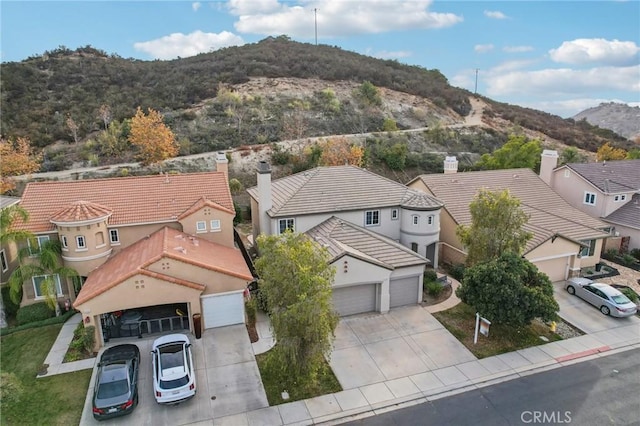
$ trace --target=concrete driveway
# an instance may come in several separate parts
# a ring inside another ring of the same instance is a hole
[[[182,425],[204,421],[208,422],[213,419],[268,407],[268,403],[250,341],[244,324],[205,330],[200,340],[189,334],[193,347],[194,362],[196,370],[197,390],[196,396],[187,402],[174,406],[164,406],[156,403],[153,392],[151,359],[150,352],[154,338],[122,340],[112,341],[112,345],[124,343],[135,343],[141,350],[141,368],[139,374],[139,404],[131,415],[100,422],[93,420],[91,401],[95,379],[95,367],[90,383],[80,425],[126,424],[147,425],[158,425],[163,424]]]
[[[621,318],[606,316],[601,313],[598,308],[592,305],[578,297],[570,295],[565,289],[565,282],[554,282],[554,296],[560,307],[559,315],[563,319],[587,334],[591,334],[614,329],[631,325],[640,325],[640,319],[636,316]]]
[[[450,333],[425,309],[419,306],[392,309],[388,314],[365,314],[341,319],[335,331],[336,337],[330,363],[334,373],[345,390],[428,372],[463,363],[476,360],[475,356]]]

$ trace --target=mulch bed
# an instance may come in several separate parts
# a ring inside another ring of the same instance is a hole
[[[423,299],[422,306],[429,306],[437,304],[442,302],[448,299],[452,294],[452,285],[446,285],[438,296],[433,296],[424,291],[423,295]]]
[[[259,339],[259,337],[256,329],[255,324],[256,323],[252,324],[247,323],[246,326],[247,330],[251,343],[256,343]]]

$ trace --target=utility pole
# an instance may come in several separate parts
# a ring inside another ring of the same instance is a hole
[[[477,89],[478,77],[478,73],[479,69],[477,67],[475,70],[475,84],[474,95],[477,95]]]
[[[314,15],[315,33],[315,44],[317,47],[318,42],[317,29],[317,8],[314,8]]]

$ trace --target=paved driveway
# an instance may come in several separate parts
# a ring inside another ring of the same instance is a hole
[[[388,314],[367,314],[343,318],[339,322],[335,334],[334,348],[331,355],[331,367],[344,390],[432,371],[462,363],[476,360],[475,356],[450,333],[425,309],[419,306],[392,309]]]
[[[91,400],[95,378],[95,368],[90,384],[80,425],[115,424],[158,425],[170,424],[181,425],[204,421],[267,407],[268,403],[245,325],[237,325],[208,330],[204,332],[201,339],[189,336],[193,345],[194,361],[196,369],[197,393],[195,397],[184,403],[174,406],[164,406],[156,403],[153,393],[151,359],[150,354],[153,338],[113,341],[113,344],[126,343],[134,343],[141,349],[141,366],[139,378],[139,404],[131,415],[106,421],[98,422],[93,419],[91,409]]]
[[[578,297],[570,295],[564,288],[566,282],[556,282],[554,285],[554,296],[560,307],[559,315],[563,319],[587,334],[593,334],[598,332],[610,330],[631,325],[640,325],[640,318],[635,316],[624,318],[617,318],[603,315],[597,308]]]

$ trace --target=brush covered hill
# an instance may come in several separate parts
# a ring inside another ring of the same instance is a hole
[[[577,121],[585,120],[592,125],[611,130],[622,136],[626,137],[631,140],[640,139],[640,107],[637,106],[633,107],[626,104],[610,102],[608,103],[602,103],[596,107],[590,108],[579,113],[572,118]]]

